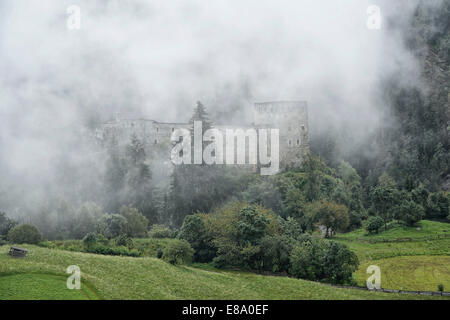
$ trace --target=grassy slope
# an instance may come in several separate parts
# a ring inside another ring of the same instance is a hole
[[[388,294],[346,289],[340,289],[317,283],[288,278],[265,276],[239,272],[209,271],[183,266],[173,266],[154,258],[137,258],[105,256],[43,248],[32,246],[26,246],[29,250],[28,257],[21,259],[13,259],[7,255],[8,247],[3,245],[0,249],[0,283],[6,279],[5,274],[21,273],[26,274],[45,274],[64,275],[68,265],[78,265],[81,269],[83,279],[91,285],[96,288],[101,298],[110,299],[421,299],[429,297],[410,295]],[[46,290],[44,285],[41,290]],[[53,298],[61,298],[59,295]]]
[[[364,285],[368,276],[365,271],[369,265],[374,264],[379,266],[381,271],[381,282],[383,288],[401,289],[403,290],[438,291],[438,284],[443,284],[446,291],[450,291],[450,256],[403,256],[399,257],[371,261],[361,264],[359,269],[356,273],[356,278],[359,284]]]
[[[350,240],[370,241],[389,240],[401,239],[424,240],[427,238],[432,238],[437,236],[450,238],[450,224],[440,222],[425,220],[421,220],[417,227],[410,227],[402,226],[395,222],[390,224],[389,230],[384,231],[384,227],[380,229],[380,233],[376,234],[367,234],[367,231],[363,228],[358,229],[351,232],[339,235],[338,238]]]
[[[66,300],[94,300],[99,298],[93,289],[83,283],[80,290],[68,290],[66,286],[67,277],[49,274],[13,274],[0,277],[0,300],[15,299],[21,300],[25,299],[46,300],[56,297]]]
[[[344,234],[339,234],[336,239],[350,247],[359,257],[361,264],[355,275],[359,285],[364,285],[367,278],[366,269],[368,265],[378,265],[381,270],[383,288],[410,290],[425,290],[436,291],[438,284],[443,283],[446,291],[450,291],[450,237],[450,224],[423,220],[420,224],[420,229],[394,225],[389,229],[373,235],[367,235],[363,228]],[[394,241],[398,239],[404,239],[409,237],[413,241]]]

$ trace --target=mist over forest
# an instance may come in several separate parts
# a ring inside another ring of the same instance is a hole
[[[387,172],[401,189],[410,191],[420,186],[433,193],[449,189],[449,97],[448,93],[449,29],[449,1],[359,1],[247,1],[234,4],[229,1],[97,1],[0,1],[0,211],[22,222],[31,222],[44,226],[51,224],[53,212],[63,220],[71,218],[84,203],[95,203],[106,212],[117,213],[123,205],[137,206],[152,224],[157,223],[179,228],[185,216],[198,211],[205,212],[231,200],[245,198],[247,176],[235,172],[215,180],[220,187],[205,201],[205,192],[192,198],[170,180],[171,191],[152,178],[156,169],[148,159],[140,159],[140,142],[130,140],[129,159],[116,159],[110,149],[101,147],[89,138],[91,132],[117,115],[128,118],[143,118],[169,122],[189,122],[198,100],[204,105],[211,121],[217,124],[245,125],[252,123],[252,106],[254,102],[285,100],[304,100],[308,102],[311,152],[335,170],[343,161],[349,162],[361,178],[361,206],[367,208],[371,207],[370,192],[383,172]],[[67,7],[76,3],[81,9],[81,30],[67,30]],[[367,29],[367,6],[375,4],[381,8],[382,24],[379,30]],[[60,238],[65,231],[49,229],[43,233],[48,237]],[[117,172],[124,171],[130,185],[118,185]],[[262,189],[271,189],[270,183],[257,180]],[[201,178],[222,177],[216,172],[210,172]],[[186,198],[171,199],[176,189]],[[288,209],[268,204],[274,211],[278,208],[287,215]],[[122,164],[131,159],[136,167]],[[274,198],[285,197],[282,190]]]

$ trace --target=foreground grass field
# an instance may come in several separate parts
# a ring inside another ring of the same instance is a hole
[[[356,273],[356,278],[359,285],[364,285],[368,276],[365,271],[369,265],[374,264],[380,267],[382,276],[381,281],[383,288],[417,291],[438,291],[438,285],[443,284],[446,291],[450,291],[450,256],[403,256],[401,257],[389,258],[366,262],[362,264]]]
[[[0,300],[15,299],[21,300],[26,299],[46,300],[58,297],[65,300],[93,300],[98,299],[97,293],[87,285],[83,283],[81,290],[67,290],[66,285],[67,277],[48,274],[15,274],[11,275],[4,275],[0,277]]]
[[[416,227],[405,227],[395,223],[386,231],[382,231],[378,234],[367,235],[366,231],[362,228],[346,234],[339,234],[335,239],[347,245],[357,254],[361,264],[355,275],[358,284],[364,287],[367,277],[366,270],[369,265],[376,265],[380,267],[381,273],[381,284],[383,288],[418,291],[437,291],[438,284],[443,284],[446,291],[450,291],[450,224],[424,220]]]
[[[29,294],[26,290],[16,291],[15,295],[8,295],[2,299],[34,299],[38,298],[49,299],[64,299],[69,293],[59,293],[65,290],[65,281],[56,281],[49,285],[46,281],[41,282],[38,278],[44,275],[50,275],[66,277],[65,270],[70,265],[76,265],[80,267],[85,285],[91,286],[96,295],[87,298],[118,299],[430,299],[435,297],[413,295],[380,293],[349,289],[341,289],[318,283],[283,277],[264,276],[248,273],[205,270],[184,266],[173,266],[155,258],[138,258],[105,256],[43,248],[32,246],[26,246],[29,251],[27,258],[17,259],[7,256],[8,246],[1,246],[0,251],[0,288],[7,285],[15,280],[32,279],[36,290]],[[22,278],[10,279],[12,274],[22,275]]]

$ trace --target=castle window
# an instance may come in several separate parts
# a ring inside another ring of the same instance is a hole
[[[300,141],[301,140],[297,139],[297,145],[300,145]]]
[[[292,142],[289,138],[288,143],[288,145],[291,146],[292,144]]]
[[[302,124],[301,128],[304,132],[305,129],[305,126],[303,125]]]
[[[157,126],[156,131],[157,132],[159,132],[159,128]]]
[[[154,141],[154,144],[157,144],[158,142],[158,140],[156,138]]]
[[[174,128],[172,128],[172,132],[174,132]]]

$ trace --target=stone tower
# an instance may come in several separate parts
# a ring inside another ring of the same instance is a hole
[[[279,129],[280,137],[280,166],[287,167],[300,165],[304,160],[309,151],[308,122],[307,103],[304,101],[278,101],[276,102],[271,102],[255,103],[254,108],[254,125],[258,128],[268,128]]]

